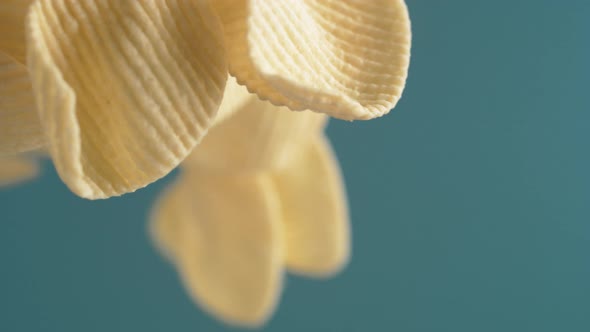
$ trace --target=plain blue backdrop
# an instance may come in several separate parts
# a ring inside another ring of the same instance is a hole
[[[332,121],[328,131],[340,159],[348,187],[353,225],[354,246],[351,264],[340,276],[325,282],[292,277],[288,278],[279,310],[263,331],[352,331],[455,332],[590,331],[590,155],[590,101],[590,1],[574,0],[409,0],[414,36],[411,70],[405,94],[397,108],[387,117],[367,122]],[[199,311],[186,296],[171,267],[154,250],[146,237],[145,225],[150,206],[172,176],[134,194],[105,201],[85,201],[68,192],[48,163],[41,179],[10,191],[0,191],[0,331],[22,332],[233,331]]]

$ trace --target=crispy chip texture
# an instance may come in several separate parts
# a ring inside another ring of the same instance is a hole
[[[369,119],[384,115],[394,107],[401,96],[406,80],[410,55],[411,35],[409,15],[404,0],[348,0],[220,0],[214,2],[216,11],[223,20],[231,74],[252,91],[275,104],[286,106],[294,110],[309,109],[346,120]]]
[[[180,163],[204,135],[210,126],[220,104],[227,76],[225,57],[220,25],[208,4],[202,1],[180,0],[111,1],[39,0],[34,3],[27,22],[28,62],[38,109],[46,134],[53,161],[60,176],[73,192],[85,198],[104,198],[133,191],[161,178]]]

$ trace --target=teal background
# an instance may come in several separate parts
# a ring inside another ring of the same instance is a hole
[[[586,0],[481,0],[409,1],[414,33],[413,58],[406,93],[397,108],[385,118],[367,122],[332,122],[328,131],[340,159],[348,187],[353,224],[354,244],[352,264],[334,280],[320,281],[288,277],[279,310],[263,331],[386,331],[455,332],[590,331],[590,158],[587,151],[590,138],[589,88],[590,84],[590,2]],[[68,192],[47,163],[42,179],[0,194],[0,331],[110,332],[123,331],[231,331],[197,309],[184,293],[171,267],[156,253],[147,239],[145,227],[149,207],[172,177],[131,195],[105,201],[84,201]]]

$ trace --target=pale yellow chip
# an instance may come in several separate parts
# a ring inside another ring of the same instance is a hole
[[[289,163],[293,151],[305,140],[321,132],[325,125],[327,119],[325,115],[307,111],[301,112],[292,111],[284,107],[278,107],[259,99],[255,94],[249,94],[245,102],[243,95],[247,93],[246,88],[239,86],[234,82],[229,82],[226,90],[231,92],[225,94],[220,113],[232,113],[229,117],[211,129],[207,135],[185,162],[184,166],[188,167],[192,164],[218,172],[251,172],[266,171],[283,167]]]
[[[181,235],[184,230],[184,224],[187,220],[186,219],[191,215],[187,213],[183,213],[183,209],[186,210],[190,204],[191,194],[186,190],[188,186],[183,184],[184,177],[181,176],[162,193],[153,207],[149,224],[149,232],[155,245],[164,257],[174,263],[179,253],[180,247],[180,239]]]
[[[218,0],[213,3],[224,24],[229,59],[230,73],[236,76],[239,82],[248,86],[249,90],[278,105],[287,106],[292,109],[309,109],[347,120],[376,118],[387,113],[397,104],[405,85],[410,57],[411,36],[410,21],[404,0],[280,0]]]
[[[188,174],[184,173],[160,197],[153,210],[150,231],[156,246],[178,269],[187,288],[198,304],[217,318],[233,325],[258,326],[266,321],[274,309],[282,287],[283,255],[279,206],[270,180],[264,176],[222,176],[197,173],[194,169]]]
[[[258,326],[265,322],[273,311],[282,288],[283,262],[283,249],[279,216],[279,208],[273,186],[267,176],[218,176],[191,170],[185,174],[181,184],[184,195],[180,197],[173,212],[159,215],[166,216],[177,215],[183,231],[176,233],[176,265],[189,292],[202,307],[216,317],[232,325]]]
[[[229,75],[225,89],[221,105],[220,105],[218,113],[215,119],[214,126],[218,125],[233,116],[238,111],[244,108],[246,104],[250,103],[254,95],[248,92],[246,88],[238,84],[235,78]]]
[[[20,156],[14,156],[12,157],[4,157],[0,158],[0,187],[11,186],[33,179],[38,176],[40,169],[39,165],[36,161]]]
[[[330,276],[341,270],[348,261],[350,245],[349,223],[345,190],[338,163],[326,138],[322,136],[315,138],[301,148],[289,167],[273,174],[273,181],[277,189],[282,208],[282,219],[287,251],[286,263],[289,271],[307,276],[318,277]]]
[[[37,112],[28,72],[25,66],[17,62],[6,54],[0,51],[0,155],[13,154],[33,150],[39,148],[44,144],[45,140]]]
[[[220,104],[227,76],[226,58],[220,24],[208,3],[203,1],[174,0],[110,1],[38,0],[32,7],[27,22],[28,62],[39,112],[48,140],[53,161],[60,176],[72,191],[85,198],[105,198],[134,191],[164,176],[181,162],[208,130]]]
[[[22,64],[26,63],[26,48],[25,25],[25,18],[28,12],[29,7],[35,0],[0,0],[0,52],[4,52]]]

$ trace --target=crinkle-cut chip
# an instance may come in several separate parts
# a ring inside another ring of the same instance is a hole
[[[4,53],[0,52],[0,155],[12,154],[29,151],[39,148],[44,144],[45,140],[42,128],[37,114],[35,102],[28,73],[26,67]]]
[[[184,181],[186,195],[176,213],[183,218],[183,229],[178,240],[180,247],[176,262],[183,280],[189,292],[202,307],[216,317],[232,325],[257,326],[263,324],[274,310],[282,288],[283,262],[283,248],[279,217],[279,207],[273,187],[268,177],[262,175],[244,176],[221,176],[193,169],[186,171]]]
[[[327,116],[309,111],[299,112],[292,111],[284,107],[277,107],[268,102],[258,99],[256,95],[251,94],[246,104],[242,101],[237,107],[241,109],[230,111],[221,109],[221,112],[233,112],[231,116],[211,129],[207,135],[183,164],[187,167],[193,164],[219,172],[255,172],[276,169],[283,167],[290,162],[293,151],[303,142],[314,136],[319,134],[326,124]],[[228,84],[231,89],[247,90],[243,87],[232,87]],[[235,94],[228,94],[223,98],[231,98]],[[221,104],[234,104],[225,101]]]
[[[274,173],[272,177],[281,204],[283,227],[286,249],[286,264],[290,272],[313,277],[327,277],[339,272],[348,261],[350,245],[349,223],[345,190],[338,163],[326,138],[318,136],[303,146],[298,152],[289,167]]]
[[[294,110],[309,109],[346,120],[369,119],[381,116],[389,112],[399,100],[405,85],[410,58],[411,34],[409,15],[404,0],[280,0],[217,0],[214,7],[224,24],[230,71],[240,83],[245,84],[253,92],[277,105],[287,106]]]
[[[4,52],[22,64],[24,64],[26,60],[26,48],[25,25],[25,20],[29,7],[35,0],[0,0],[0,51]]]
[[[34,160],[21,156],[14,156],[12,157],[4,157],[0,158],[0,187],[10,186],[18,184],[22,182],[30,180],[38,176],[40,169],[39,164]]]
[[[27,18],[28,62],[39,112],[48,140],[53,161],[61,178],[74,193],[89,199],[105,198],[134,191],[164,176],[179,164],[205,134],[212,123],[220,103],[227,78],[227,68],[220,23],[207,2],[186,0],[101,1],[97,0],[39,0],[34,3]]]

